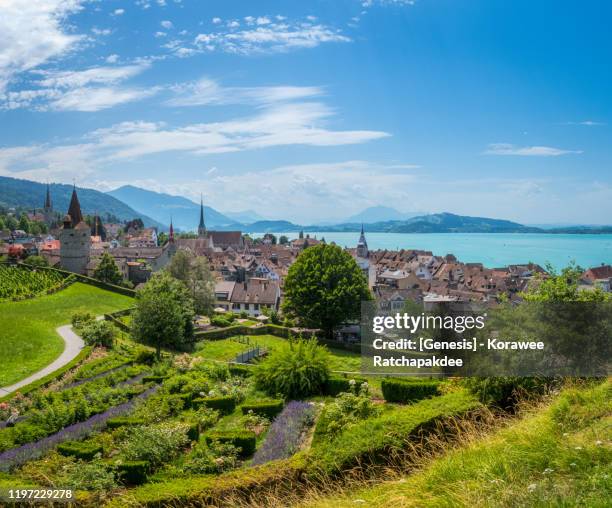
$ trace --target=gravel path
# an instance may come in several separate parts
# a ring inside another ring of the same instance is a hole
[[[84,346],[84,342],[72,329],[72,325],[64,325],[56,329],[57,333],[61,336],[65,344],[64,352],[53,362],[37,372],[22,380],[12,385],[4,387],[0,387],[0,396],[8,394],[17,390],[22,387],[42,378],[62,367],[68,363],[76,357]]]

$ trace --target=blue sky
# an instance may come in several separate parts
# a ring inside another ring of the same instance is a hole
[[[612,37],[609,30],[612,4],[605,2],[470,0],[317,0],[300,2],[212,0],[6,0],[0,7],[0,174],[43,181],[71,182],[105,191],[127,183],[197,199],[202,191],[208,204],[221,211],[254,210],[265,217],[287,219],[302,223],[342,219],[368,206],[385,205],[404,211],[449,212],[509,219],[527,223],[609,223],[612,216],[611,126],[612,118]]]

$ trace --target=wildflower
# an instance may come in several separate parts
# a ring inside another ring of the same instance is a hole
[[[544,471],[544,474],[549,474],[555,471],[553,470],[555,469],[548,468],[547,467]]]
[[[581,446],[577,446],[576,445],[575,450],[582,450],[582,447]]]
[[[576,467],[577,464],[573,462],[569,464],[571,468],[572,467]]]
[[[530,484],[527,488],[529,492],[533,492],[537,488],[537,484],[533,483],[534,484]]]
[[[604,443],[600,440],[597,440],[595,443],[596,446],[600,446]]]
[[[355,385],[356,383],[357,382],[353,379],[350,379],[349,382],[349,384],[351,387]]]

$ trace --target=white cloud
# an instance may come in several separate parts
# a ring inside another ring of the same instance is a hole
[[[101,36],[107,36],[111,34],[112,33],[111,29],[100,29],[95,27],[91,30],[94,35]]]
[[[219,17],[216,17],[212,18],[212,23],[215,24],[220,24],[222,21],[223,20]]]
[[[116,16],[120,16],[124,14],[125,12],[125,10],[123,9],[116,9],[113,11],[113,15]]]
[[[8,84],[17,74],[33,69],[49,60],[63,55],[75,47],[78,42],[82,40],[83,36],[71,33],[65,25],[69,16],[82,8],[83,0],[4,0],[1,5],[0,26],[0,94],[6,88]]]
[[[116,105],[148,97],[157,92],[159,88],[152,88],[147,90],[134,88],[122,88],[119,84],[141,73],[150,66],[149,62],[144,61],[137,64],[118,66],[100,66],[78,71],[34,71],[40,78],[30,83],[39,88],[0,94],[0,109],[13,109],[29,107],[39,110],[99,111]],[[118,59],[117,55],[111,55],[106,61],[114,61]]]
[[[260,53],[268,53],[281,52],[303,48],[312,48],[324,43],[335,42],[350,42],[350,38],[344,35],[338,30],[325,25],[309,21],[290,23],[282,21],[274,22],[267,16],[262,16],[258,18],[248,16],[243,19],[249,27],[242,30],[233,30],[238,27],[238,22],[228,25],[229,31],[220,28],[216,31],[198,34],[193,41],[193,46],[200,52],[220,51],[246,55]]]
[[[416,0],[360,0],[363,7],[366,8],[372,7],[377,5],[382,6],[396,5],[397,6],[411,6],[416,4]]]
[[[241,104],[264,105],[281,102],[317,97],[323,94],[323,90],[319,87],[281,86],[257,87],[223,87],[213,80],[208,78],[203,78],[198,81],[179,85],[173,87],[177,96],[165,103],[171,106],[190,106],[213,105]]]
[[[589,120],[583,120],[585,121],[571,122],[573,121],[567,122],[566,122],[562,125],[571,125],[590,126],[602,126],[606,125],[606,123],[597,121]]]
[[[483,153],[494,155],[505,155],[528,156],[551,157],[569,154],[579,154],[583,151],[577,150],[568,150],[545,146],[531,146],[519,147],[515,145],[506,143],[496,143],[489,145],[487,150]]]
[[[119,55],[115,54],[111,54],[104,60],[108,63],[112,63],[111,64],[117,63],[119,59]]]
[[[161,31],[158,31],[154,33],[154,37],[158,38],[163,37],[165,37],[167,35],[166,33]]]
[[[168,20],[165,20],[160,23],[163,28],[169,30],[173,28],[173,24],[172,22]]]

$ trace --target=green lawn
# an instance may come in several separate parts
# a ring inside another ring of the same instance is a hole
[[[227,361],[234,360],[238,354],[258,345],[269,350],[271,352],[283,345],[287,344],[287,340],[271,335],[258,335],[254,336],[249,336],[250,344],[244,344],[232,339],[227,339],[211,341],[202,341],[198,346],[198,350],[196,355],[205,358]],[[361,359],[360,355],[349,351],[338,349],[329,349],[331,356],[331,362],[330,366],[332,370],[336,370],[356,372],[360,371]]]
[[[0,386],[6,386],[15,383],[49,364],[61,354],[64,346],[63,341],[55,330],[58,326],[69,323],[73,313],[77,311],[86,311],[98,315],[123,309],[132,306],[134,299],[80,283],[76,283],[57,293],[23,301],[0,303],[0,358],[3,366],[0,372]]]

